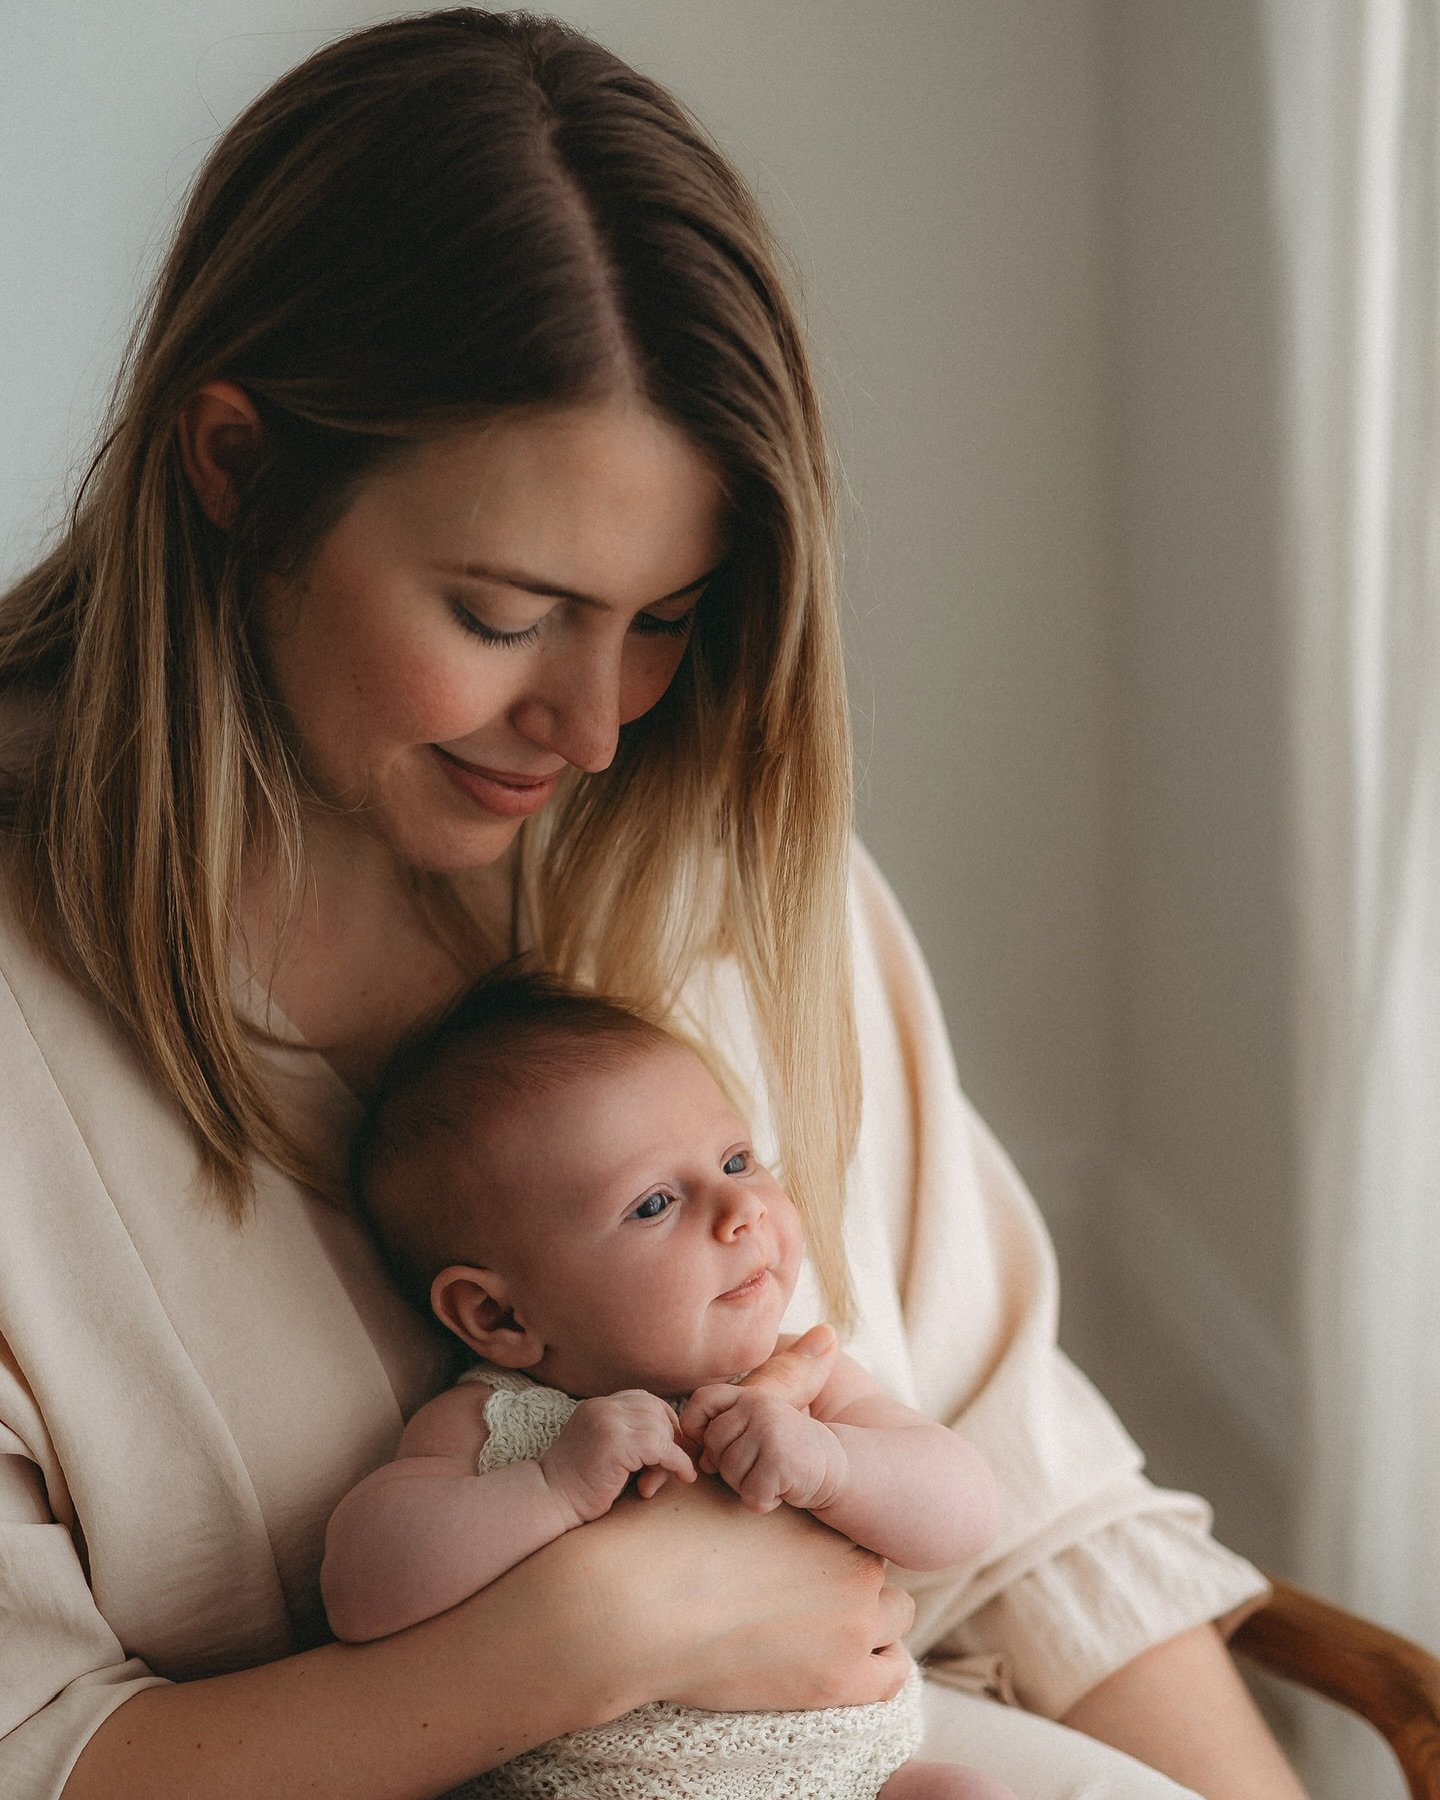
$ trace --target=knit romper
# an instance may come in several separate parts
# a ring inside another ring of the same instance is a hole
[[[650,1703],[611,1722],[560,1736],[452,1790],[445,1800],[741,1800],[872,1800],[892,1772],[916,1753],[921,1735],[919,1672],[912,1666],[904,1688],[892,1701],[850,1707],[768,1713],[709,1712],[668,1702]],[[517,1373],[481,1364],[459,1377],[492,1386],[484,1413],[490,1434],[476,1465],[481,1474],[517,1461],[538,1459],[554,1442],[580,1402]]]

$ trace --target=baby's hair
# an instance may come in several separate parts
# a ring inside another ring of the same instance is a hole
[[[448,1263],[478,1261],[475,1245],[475,1180],[485,1121],[511,1106],[559,1089],[579,1074],[615,1069],[644,1051],[682,1041],[611,997],[569,986],[522,964],[510,963],[478,982],[441,1018],[403,1044],[383,1070],[351,1145],[351,1189],[397,1284],[417,1306],[428,1311],[431,1282]]]

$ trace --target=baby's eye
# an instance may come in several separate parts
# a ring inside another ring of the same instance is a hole
[[[663,1192],[657,1191],[647,1197],[632,1210],[630,1217],[647,1220],[660,1217],[674,1204],[673,1197]]]
[[[745,1173],[750,1166],[750,1157],[748,1152],[740,1151],[733,1154],[723,1165],[723,1172],[729,1175],[739,1175]]]

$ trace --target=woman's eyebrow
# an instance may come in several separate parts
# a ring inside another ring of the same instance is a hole
[[[606,611],[613,610],[609,603],[577,591],[509,568],[468,562],[461,564],[438,563],[433,565],[438,572],[494,582],[540,597],[566,600]],[[708,584],[726,566],[722,562],[683,586],[643,605],[653,606],[689,596]]]

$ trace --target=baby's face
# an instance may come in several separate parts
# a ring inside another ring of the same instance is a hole
[[[743,1373],[769,1356],[799,1271],[803,1240],[798,1215],[784,1190],[754,1156],[747,1130],[699,1059],[679,1044],[637,1048],[612,1070],[581,1074],[486,1130],[485,1175],[504,1199],[503,1261],[513,1312],[544,1344],[544,1355],[527,1372],[583,1397],[638,1386],[668,1396]]]

